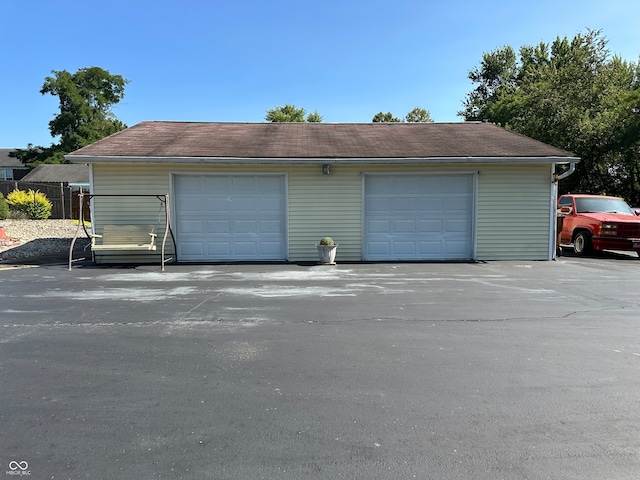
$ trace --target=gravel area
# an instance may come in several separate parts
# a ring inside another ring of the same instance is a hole
[[[68,255],[72,239],[77,229],[77,224],[72,220],[18,220],[9,219],[0,221],[0,263],[22,262],[31,260],[50,261],[61,259]],[[75,245],[74,252],[84,252],[88,255],[89,250],[84,248],[90,244],[82,228]],[[4,236],[1,235],[4,228]]]

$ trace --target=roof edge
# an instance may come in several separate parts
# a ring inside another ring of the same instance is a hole
[[[397,157],[373,158],[293,158],[285,158],[279,157],[275,158],[233,157],[163,157],[121,156],[100,156],[66,155],[65,158],[73,163],[160,163],[165,164],[170,163],[225,164],[340,164],[344,165],[401,163],[406,164],[456,163],[460,164],[491,163],[497,164],[514,163],[549,163],[562,164],[579,163],[581,159],[577,157],[561,157],[555,156],[547,157],[413,157],[409,158]]]

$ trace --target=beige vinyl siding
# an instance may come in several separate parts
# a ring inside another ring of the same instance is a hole
[[[476,258],[480,260],[524,259],[543,260],[549,257],[550,220],[549,211],[551,184],[549,164],[492,165],[482,164],[438,164],[430,166],[408,165],[330,165],[331,175],[322,175],[322,165],[233,165],[124,163],[120,164],[96,164],[92,166],[93,194],[160,194],[171,193],[171,173],[225,173],[234,174],[279,173],[287,175],[288,260],[294,262],[317,261],[316,243],[324,236],[331,236],[339,244],[336,261],[362,261],[362,214],[363,173],[433,173],[478,172],[475,220]],[[98,234],[103,224],[158,224],[159,242],[163,235],[164,213],[158,200],[138,197],[96,197],[93,212]],[[174,251],[172,243],[169,250]]]
[[[165,169],[147,164],[112,164],[108,165],[92,165],[93,194],[123,195],[118,197],[93,197],[92,202],[92,218],[94,233],[102,234],[104,226],[108,224],[123,225],[155,225],[157,236],[156,241],[157,247],[156,251],[124,252],[117,254],[113,252],[96,252],[96,262],[101,263],[112,263],[129,262],[154,263],[159,262],[165,222],[165,210],[162,202],[154,197],[135,197],[126,195],[138,194],[161,195],[169,193],[168,173]],[[175,251],[170,234],[167,237],[166,254],[172,256]]]
[[[124,194],[169,192],[170,173],[287,173],[288,185],[288,260],[294,262],[312,262],[318,259],[316,245],[322,236],[331,236],[339,244],[337,261],[361,261],[361,213],[362,209],[360,169],[355,167],[337,166],[331,165],[331,175],[322,175],[322,165],[297,166],[293,165],[232,165],[228,166],[152,164],[114,165],[93,165],[94,193]],[[151,208],[143,208],[136,197],[126,198],[106,198],[95,198],[95,215],[98,231],[101,224],[115,223],[124,224],[145,224],[158,213]]]
[[[482,260],[549,260],[550,223],[551,169],[548,165],[499,165],[482,167],[478,182],[477,233],[477,259]]]
[[[321,165],[289,167],[289,249],[291,261],[317,261],[318,257],[316,245],[323,236],[331,236],[338,245],[336,261],[358,261],[362,260],[361,245],[362,214],[361,181],[360,169],[350,166],[330,165],[330,175],[323,175]]]
[[[475,172],[467,166],[433,166],[429,167],[409,165],[366,165],[330,165],[330,175],[322,175],[320,165],[297,167],[289,166],[289,248],[291,261],[317,261],[317,250],[315,246],[322,236],[331,236],[338,245],[336,261],[355,262],[362,261],[363,189],[363,173],[418,173]]]

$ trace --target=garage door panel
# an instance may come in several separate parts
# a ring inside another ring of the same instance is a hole
[[[390,208],[397,214],[401,214],[404,212],[414,212],[416,208],[416,199],[412,197],[405,198],[397,197],[392,199]]]
[[[444,204],[443,210],[447,213],[453,213],[458,212],[462,214],[466,214],[471,208],[471,203],[469,198],[453,197],[449,197]]]
[[[474,183],[472,174],[434,175],[365,175],[365,198],[364,243],[363,250],[365,259],[467,259],[472,257]]]
[[[286,256],[285,179],[284,175],[270,176],[249,175],[211,176],[176,175],[174,179],[176,213],[178,256],[179,260],[284,260]],[[198,243],[202,248],[194,248]]]
[[[416,245],[415,241],[411,240],[412,241],[407,241],[395,240],[393,243],[393,251],[396,255],[400,257],[404,257],[408,256],[412,257],[416,255]]]
[[[203,233],[203,222],[198,220],[180,220],[178,226],[179,230],[189,233]]]
[[[418,193],[422,195],[426,192],[430,195],[436,197],[436,198],[447,192],[447,185],[446,180],[441,176],[421,176],[421,189]]]
[[[423,181],[425,180],[419,177],[409,176],[405,176],[403,177],[396,177],[394,180],[394,189],[399,192],[403,192],[406,194],[418,194],[424,190]]]
[[[374,195],[380,193],[385,193],[385,195],[388,190],[388,181],[386,177],[382,176],[370,176],[366,178],[366,186],[368,195]]]
[[[454,191],[472,190],[473,179],[471,175],[450,175],[452,176],[447,176],[445,180],[442,184],[446,186],[446,191],[442,193]]]
[[[231,204],[229,197],[222,197],[204,196],[201,200],[202,207],[198,210],[194,210],[193,213],[200,215],[207,214],[207,212],[213,212],[218,211],[227,212],[230,210]]]
[[[176,201],[176,207],[180,210],[201,212],[203,208],[202,203],[203,203],[201,198],[189,196],[186,196],[181,198]]]
[[[256,241],[235,241],[233,244],[234,249],[233,253],[238,257],[245,257],[256,258],[258,255],[258,249]]]
[[[279,196],[265,196],[260,199],[260,201],[256,207],[261,214],[271,214],[279,216],[283,210],[284,207],[283,202],[283,198]]]
[[[203,192],[227,193],[231,193],[231,183],[229,177],[225,176],[205,176],[201,177],[202,180],[203,178],[201,190]]]
[[[369,253],[373,256],[385,257],[389,256],[391,252],[390,249],[391,245],[389,241],[378,242],[372,241],[368,243]]]
[[[391,231],[390,220],[371,220],[367,222],[366,233],[388,233]]]
[[[423,257],[430,258],[436,258],[442,256],[442,243],[440,239],[432,241],[423,241],[419,242],[419,249],[420,253]]]
[[[425,234],[435,232],[442,232],[442,220],[438,219],[436,220],[423,220],[419,222],[419,228],[418,233]]]
[[[202,177],[186,176],[175,177],[175,181],[174,183],[176,190],[180,190],[184,192],[197,192],[201,191],[203,186]]]
[[[232,230],[231,227],[231,221],[227,220],[210,220],[206,222],[207,229],[206,231],[208,235],[225,234],[230,234]]]
[[[448,219],[450,220],[446,220],[444,232],[447,233],[459,233],[465,235],[469,230],[469,225],[466,219],[457,220],[453,219]]]
[[[389,210],[392,198],[388,197],[381,197],[369,196],[366,201],[365,209],[371,212],[372,216],[376,215]]]
[[[245,214],[253,216],[255,215],[257,206],[257,202],[255,197],[235,196],[229,199],[228,204],[229,205],[228,210],[232,215],[245,215]]]
[[[250,192],[254,192],[258,190],[258,181],[256,177],[252,176],[235,176],[233,177],[228,177],[230,180],[232,190],[237,193]]]
[[[186,255],[193,255],[200,256],[204,254],[204,250],[202,242],[184,242],[181,246],[181,251]]]
[[[233,222],[232,233],[237,235],[248,234],[257,234],[257,220],[237,220]]]
[[[416,233],[416,220],[397,220],[393,222],[393,232],[398,233]]]
[[[220,242],[206,242],[207,248],[207,256],[212,257],[229,258],[231,254],[230,244],[228,241]]]
[[[261,244],[262,253],[266,255],[276,255],[280,252],[281,248],[281,245],[279,241],[275,241],[271,242],[267,241],[262,241]]]
[[[457,256],[465,254],[467,250],[467,243],[464,241],[454,241],[448,240],[442,244],[444,245],[445,253],[448,256]]]
[[[285,226],[283,220],[261,220],[259,224],[259,232],[264,235],[265,234],[280,234],[280,232],[284,231]]]
[[[258,177],[260,190],[266,194],[272,194],[279,195],[282,189],[282,185],[281,178],[277,176],[270,177]]]
[[[439,197],[434,197],[430,195],[428,196],[424,196],[417,199],[416,204],[417,209],[421,212],[435,212],[439,214],[443,208],[443,199]]]

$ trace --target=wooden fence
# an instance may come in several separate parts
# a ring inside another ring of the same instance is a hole
[[[79,219],[79,206],[78,193],[73,191],[66,183],[42,183],[18,181],[0,181],[0,191],[5,197],[14,190],[21,190],[26,191],[30,190],[39,191],[47,196],[53,205],[52,210],[51,219]],[[89,208],[88,201],[85,205],[84,219],[91,219]]]

